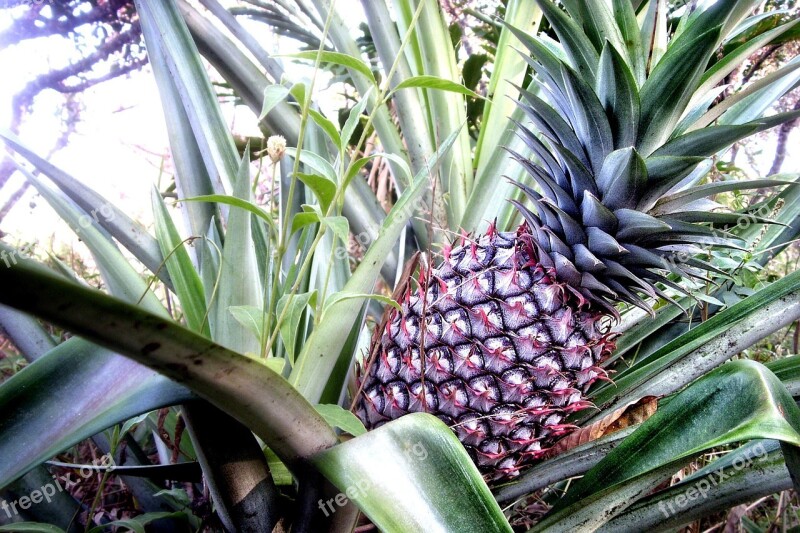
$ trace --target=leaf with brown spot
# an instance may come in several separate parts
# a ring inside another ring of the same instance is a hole
[[[655,413],[657,409],[657,396],[646,396],[617,410],[595,423],[579,429],[557,442],[551,449],[546,457],[554,457],[579,446],[626,428],[643,422]]]

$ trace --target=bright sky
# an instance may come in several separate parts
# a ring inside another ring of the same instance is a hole
[[[157,88],[149,65],[141,71],[95,86],[78,96],[83,109],[75,133],[70,138],[68,146],[52,155],[51,162],[90,186],[133,217],[147,225],[151,223],[150,192],[153,183],[158,183],[164,154],[168,154],[169,146]],[[73,59],[71,41],[58,37],[24,42],[0,51],[0,69],[4,79],[0,86],[0,129],[10,125],[12,97],[29,81],[53,68],[63,67]],[[10,235],[9,243],[36,242],[47,250],[53,240],[68,246],[78,245],[77,239],[44,200],[31,189],[0,224],[0,229]],[[64,96],[46,90],[36,99],[33,113],[27,116],[20,132],[21,139],[44,157],[51,149],[63,128],[59,114]],[[224,104],[223,112],[237,134],[259,135],[255,117],[247,107]],[[265,25],[244,20],[245,24],[253,27],[255,35],[264,36],[263,46],[272,53],[295,51],[294,40],[272,36]],[[362,18],[352,15],[361,13],[357,0],[338,0],[337,4],[348,13],[347,23],[356,29]],[[18,172],[0,193],[0,206],[24,181]],[[307,67],[288,65],[287,72],[294,81],[309,77]],[[10,24],[10,16],[7,10],[0,10],[0,32]],[[326,98],[338,100],[336,86],[324,91]],[[326,88],[330,77],[321,74],[317,87]]]

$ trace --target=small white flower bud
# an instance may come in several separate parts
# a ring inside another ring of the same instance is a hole
[[[267,153],[271,160],[275,163],[279,162],[283,158],[286,147],[286,141],[284,137],[279,135],[273,135],[268,138],[267,143]]]

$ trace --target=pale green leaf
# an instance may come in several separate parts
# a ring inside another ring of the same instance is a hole
[[[257,307],[248,305],[244,305],[240,306],[233,306],[229,307],[229,311],[238,322],[252,333],[256,339],[261,339],[263,334],[262,330],[263,322],[263,310]]]
[[[283,314],[287,304],[289,307],[284,319],[280,325],[280,335],[284,345],[290,366],[295,364],[295,352],[298,335],[298,331],[302,320],[307,310],[313,310],[316,304],[317,292],[312,290],[312,292],[297,294],[292,296],[288,294],[281,297],[277,305],[277,311],[279,316]]]
[[[315,456],[312,460],[313,464],[365,513],[380,530],[389,533],[407,533],[412,531],[463,532],[471,531],[488,533],[512,531],[502,512],[471,459],[451,429],[434,416],[422,413],[415,413],[400,418]]]
[[[308,110],[309,115],[312,119],[325,133],[328,136],[335,146],[339,147],[342,143],[340,134],[335,124],[321,113],[310,107]]]
[[[337,182],[337,174],[332,165],[326,160],[320,156],[307,150],[302,150],[300,157],[301,162],[333,182]],[[293,147],[288,147],[285,152],[291,157],[297,157],[297,150]]]
[[[366,433],[366,429],[361,421],[353,413],[342,408],[341,406],[333,404],[319,404],[314,407],[332,427],[339,428],[348,433],[356,437]]]
[[[322,63],[330,63],[343,66],[356,71],[364,75],[374,85],[375,79],[369,66],[360,59],[347,54],[337,52],[312,50],[314,51],[307,51],[276,56],[316,61],[319,56]]]
[[[343,154],[346,151],[353,134],[360,122],[372,91],[372,87],[361,98],[358,103],[351,108],[347,118],[343,127],[339,147]]]
[[[435,76],[429,75],[422,75],[408,78],[399,83],[392,91],[393,93],[403,89],[412,88],[416,88],[433,89],[457,93],[477,98],[485,99],[484,97],[465,87],[461,84],[456,82]]]
[[[289,95],[289,89],[288,89],[282,85],[269,85],[264,90],[263,105],[259,116],[259,120],[263,119],[274,108]]]
[[[298,173],[296,177],[312,190],[320,204],[320,208],[323,213],[327,211],[336,193],[336,183],[328,178],[319,175]]]

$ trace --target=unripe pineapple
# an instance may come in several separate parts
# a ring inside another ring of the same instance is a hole
[[[512,152],[539,190],[519,184],[531,208],[514,201],[524,221],[515,232],[498,232],[492,227],[485,235],[463,238],[458,246],[445,248],[437,266],[420,268],[418,283],[400,292],[401,311],[391,308],[376,333],[368,362],[360,373],[356,412],[369,429],[412,412],[431,412],[451,426],[488,479],[507,479],[547,451],[562,436],[576,428],[565,422],[567,415],[590,405],[584,394],[592,383],[607,376],[600,364],[615,348],[610,326],[617,313],[614,305],[623,302],[650,309],[647,299],[668,298],[657,284],[681,290],[666,274],[701,278],[712,266],[692,256],[700,246],[734,246],[740,243],[718,228],[734,224],[737,215],[698,210],[698,195],[675,195],[700,162],[743,137],[792,117],[788,115],[738,126],[708,126],[688,133],[681,119],[696,89],[705,81],[706,66],[725,34],[746,15],[750,2],[718,2],[692,15],[659,60],[646,69],[649,43],[631,43],[640,37],[631,1],[611,0],[564,2],[570,17],[548,0],[538,2],[561,41],[564,60],[540,39],[514,31],[534,56],[529,60],[541,89],[541,97],[522,90],[520,105],[539,134],[520,123],[517,130],[536,160]],[[710,195],[726,189],[712,186],[703,191]]]

